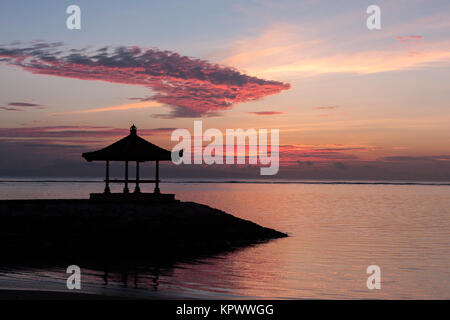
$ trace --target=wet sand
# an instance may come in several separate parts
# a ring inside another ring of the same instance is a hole
[[[0,290],[0,300],[129,300],[125,297],[118,297],[102,295],[86,294],[88,293],[68,292],[44,291],[38,290]]]

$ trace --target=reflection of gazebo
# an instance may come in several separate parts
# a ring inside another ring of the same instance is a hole
[[[82,156],[88,161],[106,161],[106,170],[105,189],[103,194],[91,194],[91,198],[121,198],[127,199],[136,198],[143,198],[144,194],[140,192],[140,183],[155,183],[154,193],[152,196],[160,194],[159,183],[159,161],[167,161],[171,160],[171,152],[155,145],[138,136],[137,129],[134,125],[130,129],[130,134],[124,138],[100,150],[91,152],[83,153]],[[139,164],[146,161],[156,161],[156,167],[155,180],[140,180],[139,171]],[[125,176],[124,180],[111,180],[109,177],[109,167],[110,161],[125,161]],[[117,194],[112,195],[109,186],[110,183],[124,183],[123,193],[118,197]],[[128,164],[131,160],[136,162],[136,179],[131,181],[128,177]],[[129,193],[128,183],[136,183],[133,195]]]

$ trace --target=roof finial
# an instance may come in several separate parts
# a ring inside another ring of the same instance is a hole
[[[135,125],[133,124],[130,128],[130,135],[137,135],[137,129]]]

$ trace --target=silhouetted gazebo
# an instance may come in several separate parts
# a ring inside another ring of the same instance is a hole
[[[104,195],[111,194],[109,183],[124,183],[123,194],[129,194],[128,183],[136,183],[134,194],[140,194],[140,183],[155,183],[154,194],[160,194],[159,183],[159,161],[167,161],[171,160],[171,152],[155,145],[138,136],[136,126],[133,125],[130,129],[130,134],[122,139],[104,148],[97,151],[83,153],[82,157],[89,161],[106,161],[106,174]],[[156,167],[155,180],[140,180],[139,164],[146,161],[155,161]],[[121,161],[125,162],[125,176],[124,180],[110,180],[109,173],[109,169],[110,161]],[[128,164],[131,160],[136,162],[136,180],[129,180],[128,175]]]

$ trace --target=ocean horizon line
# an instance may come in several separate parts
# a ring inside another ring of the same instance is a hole
[[[161,180],[161,183],[176,184],[255,184],[307,184],[344,185],[411,185],[450,186],[450,181],[420,181],[396,180],[392,181],[386,180],[311,180],[273,180],[227,179],[170,179],[168,180]],[[40,179],[33,179],[25,178],[21,179],[17,178],[9,178],[1,179],[0,177],[0,183],[103,183],[104,179],[48,179],[44,178]]]

